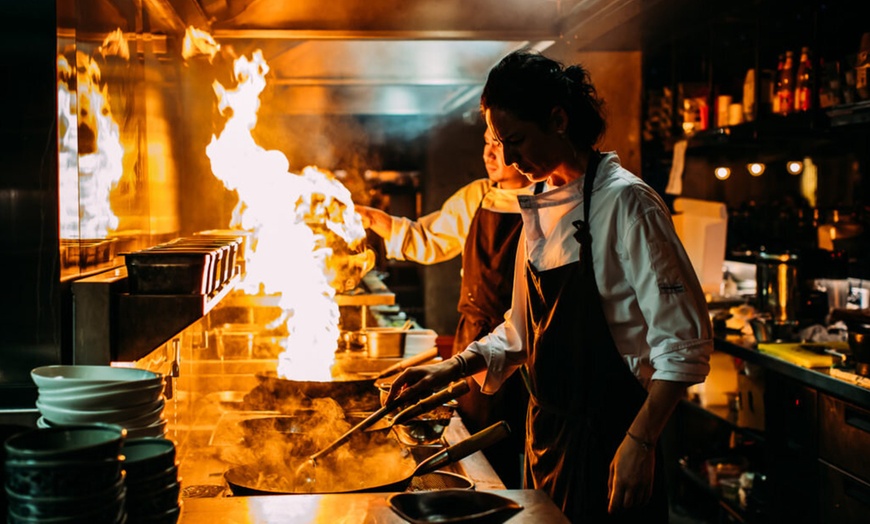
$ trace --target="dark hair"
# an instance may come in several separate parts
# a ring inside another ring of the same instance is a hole
[[[560,63],[535,52],[525,51],[516,51],[504,57],[490,72],[480,99],[480,112],[494,108],[506,111],[522,120],[533,122],[542,127],[546,126],[554,107],[562,107],[568,115],[567,136],[577,148],[593,147],[604,133],[606,126],[603,110],[603,101],[598,97],[588,71],[580,65],[565,67]]]

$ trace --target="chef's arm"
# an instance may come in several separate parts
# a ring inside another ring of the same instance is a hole
[[[647,398],[627,432],[632,436],[648,444],[655,445],[675,408],[681,399],[684,398],[689,383],[659,380],[652,380],[650,386]]]
[[[391,233],[392,219],[386,212],[375,208],[364,206],[356,206],[355,209],[361,216],[364,228],[370,229],[383,239],[388,239]]]
[[[659,380],[653,380],[650,384],[648,396],[626,433],[611,463],[608,481],[609,501],[609,513],[617,513],[625,509],[643,505],[648,501],[652,493],[655,465],[655,447],[661,434],[676,406],[683,397],[689,383]]]

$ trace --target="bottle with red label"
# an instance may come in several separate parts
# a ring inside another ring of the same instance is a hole
[[[779,88],[777,93],[779,108],[779,114],[784,115],[790,114],[794,109],[794,77],[793,52],[787,50],[782,70],[780,74]]]
[[[811,62],[809,48],[805,46],[801,50],[801,54],[796,77],[795,78],[794,109],[798,112],[810,110],[812,106],[811,76],[813,67]]]

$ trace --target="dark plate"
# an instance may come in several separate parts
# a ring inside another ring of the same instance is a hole
[[[388,501],[393,510],[403,518],[415,524],[442,523],[440,524],[456,523],[499,524],[505,521],[524,508],[510,499],[492,493],[457,489],[444,489],[444,490],[394,494],[389,497]]]

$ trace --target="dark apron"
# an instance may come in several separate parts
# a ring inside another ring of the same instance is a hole
[[[576,523],[631,522],[667,522],[667,498],[659,455],[656,461],[656,479],[652,501],[646,506],[612,516],[607,514],[607,482],[610,464],[630,425],[646,398],[646,392],[621,357],[611,336],[601,303],[592,265],[591,240],[588,229],[591,190],[600,159],[600,154],[594,154],[590,159],[584,183],[584,221],[575,221],[582,256],[578,262],[539,272],[527,262],[528,306],[527,346],[530,350],[524,373],[532,396],[528,412],[526,453],[527,483],[548,493],[569,519]]]
[[[454,341],[453,353],[461,352],[471,343],[483,337],[504,321],[504,313],[510,308],[517,246],[522,228],[522,219],[520,213],[501,213],[479,208],[472,220],[462,256],[463,274],[458,310],[461,314]],[[472,391],[457,400],[463,421],[472,434],[500,420],[505,420],[513,430],[511,436],[488,448],[483,452],[508,489],[522,488],[525,415],[528,401],[528,394],[519,375],[514,373],[494,395],[483,394],[474,379],[467,378]]]

